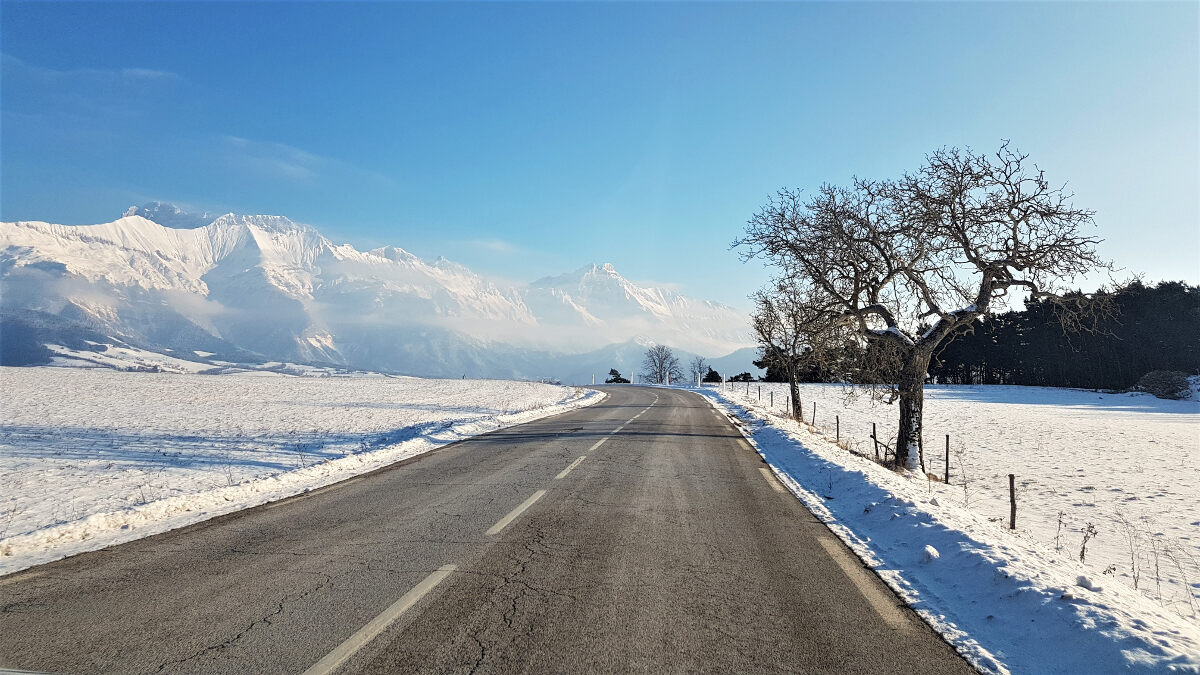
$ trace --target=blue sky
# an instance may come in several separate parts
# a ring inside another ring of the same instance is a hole
[[[671,284],[689,294],[746,307],[746,296],[766,278],[759,264],[742,264],[728,245],[774,189],[846,182],[851,176],[894,177],[919,165],[926,152],[947,144],[991,150],[1009,138],[1058,182],[1069,182],[1079,206],[1094,209],[1103,252],[1132,273],[1200,283],[1200,21],[1196,3],[727,4],[5,3],[0,5],[3,68],[0,83],[0,218],[88,224],[114,219],[130,204],[160,199],[210,210],[283,214],[361,248],[395,244],[426,257],[445,255],[485,274],[524,281],[610,260],[629,278]]]

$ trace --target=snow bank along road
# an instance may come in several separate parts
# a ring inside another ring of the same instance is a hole
[[[944,434],[952,434],[951,486],[931,482],[926,497],[963,506],[984,518],[1006,521],[1009,513],[1008,473],[1016,475],[1019,529],[1022,533],[1040,541],[1047,550],[1069,559],[1078,558],[1083,530],[1093,523],[1100,534],[1087,545],[1088,574],[1134,586],[1134,574],[1140,570],[1140,589],[1170,612],[1200,618],[1200,492],[1200,402],[1160,400],[1148,394],[1111,394],[1059,388],[992,385],[943,385],[926,387],[924,407],[926,452],[932,473],[944,474]],[[841,385],[801,384],[798,390],[808,422],[817,404],[818,425],[828,438],[835,438],[835,414],[840,420],[840,438],[849,441],[859,453],[871,453],[870,432],[874,422],[881,438],[891,446],[896,429],[896,405],[875,404],[864,396],[848,403]],[[781,419],[788,385],[764,383],[747,386],[739,383],[724,390],[725,399],[812,442],[817,438]]]
[[[911,612],[778,483],[728,420],[695,393],[637,387],[609,387],[609,398],[593,406],[477,437],[311,493],[0,578],[0,667],[66,672],[386,672],[486,670],[557,671],[643,671],[972,672],[968,664]]]

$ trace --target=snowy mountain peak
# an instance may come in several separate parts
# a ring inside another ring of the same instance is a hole
[[[372,249],[369,253],[394,262],[410,264],[422,262],[420,258],[402,248],[394,246],[386,246],[380,248]]]
[[[275,233],[299,233],[315,235],[322,239],[316,229],[296,222],[284,216],[225,213],[220,214],[207,211],[201,212],[189,212],[172,203],[155,201],[139,206],[131,206],[123,213],[123,218],[139,217],[169,229],[197,229],[213,225],[220,227],[241,226],[252,226],[260,230]]]
[[[622,278],[612,263],[606,262],[601,264],[595,263],[590,264],[580,269],[577,274],[581,276],[604,276],[621,279]]]
[[[439,256],[433,261],[432,266],[440,270],[454,273],[466,276],[476,276],[469,268],[459,263],[450,260],[443,256]]]
[[[195,229],[209,225],[221,215],[205,211],[201,213],[188,212],[173,204],[158,201],[154,201],[140,206],[131,206],[124,212],[123,217],[139,216],[163,226],[175,229]]]
[[[246,215],[227,213],[213,220],[210,224],[220,226],[250,226],[266,232],[285,234],[308,234],[324,240],[323,236],[313,227],[295,222],[285,216],[267,215]]]
[[[172,204],[152,203],[132,208],[119,220],[99,225],[69,226],[38,222],[0,223],[0,280],[5,284],[5,310],[29,312],[41,317],[29,328],[48,342],[68,344],[37,325],[82,326],[149,349],[221,351],[240,350],[275,360],[348,363],[360,367],[427,374],[538,375],[538,364],[558,353],[576,354],[642,339],[709,356],[729,353],[750,345],[744,315],[730,308],[684,297],[674,291],[641,286],[622,277],[612,263],[595,263],[566,274],[522,285],[480,277],[468,268],[441,257],[428,262],[397,246],[363,252],[348,244],[335,245],[314,228],[277,215],[192,214]]]

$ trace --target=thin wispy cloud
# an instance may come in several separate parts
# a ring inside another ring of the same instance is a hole
[[[517,245],[507,241],[499,239],[485,239],[474,239],[461,242],[464,245],[498,254],[507,255],[512,255],[526,253],[525,249]]]
[[[257,141],[235,136],[225,135],[218,139],[220,152],[228,162],[236,168],[271,177],[294,181],[310,182],[317,177],[321,165],[334,162],[311,153],[282,143]]]
[[[682,283],[650,280],[646,279],[630,279],[631,282],[641,287],[648,288],[652,288],[679,293],[685,292],[685,287]],[[621,271],[618,267],[618,273]]]
[[[140,80],[171,80],[181,78],[178,74],[167,71],[144,68],[124,68],[119,71],[122,77]]]
[[[109,69],[91,68],[57,69],[30,63],[9,54],[0,54],[0,78],[4,83],[3,110],[9,114],[21,114],[40,118],[78,118],[91,124],[98,119],[122,119],[138,116],[154,101],[173,94],[184,78],[174,72],[144,67],[129,67]]]
[[[383,186],[393,185],[392,179],[379,173],[363,169],[339,159],[322,155],[280,142],[255,140],[232,135],[221,135],[215,139],[214,144],[222,162],[235,170],[261,177],[302,184],[313,184],[324,178],[353,176],[358,179],[369,180]]]
[[[14,77],[22,77],[47,83],[56,82],[90,82],[100,84],[109,84],[119,81],[137,82],[152,81],[166,81],[182,79],[178,74],[164,70],[141,67],[130,67],[114,69],[86,68],[58,69],[32,64],[9,54],[0,54],[0,67],[5,78]]]

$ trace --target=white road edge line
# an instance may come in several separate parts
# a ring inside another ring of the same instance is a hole
[[[0,586],[33,579],[46,575],[44,571],[35,571],[33,572],[25,572],[27,573],[18,572],[6,577],[0,577]],[[4,671],[0,670],[0,674]]]
[[[497,534],[530,507],[539,499],[546,494],[546,490],[538,490],[530,497],[485,532],[485,535],[490,536]]]
[[[881,591],[876,582],[885,583],[863,568],[860,559],[830,533],[825,536],[817,536],[818,542],[848,577],[868,603],[891,628],[907,631],[912,629],[912,625],[903,611],[896,603],[897,597],[889,590]],[[777,490],[782,485],[767,468],[758,468]],[[746,438],[743,429],[741,442],[754,451],[758,451]],[[711,399],[705,397],[716,411],[716,403]]]
[[[761,468],[757,469],[762,473],[763,477],[770,485],[772,489],[778,493],[786,493],[785,489],[766,468]]]
[[[365,479],[365,476],[359,476],[354,478],[349,479],[306,492],[299,493],[290,497],[286,497],[267,504],[263,509],[270,510],[282,506],[289,505],[293,503],[359,482]]]
[[[553,478],[557,480],[561,479],[565,477],[585,459],[586,459],[586,455],[582,455],[574,461],[562,471]]]
[[[356,632],[327,655],[305,671],[303,675],[328,675],[342,665],[360,649],[369,643],[442,581],[457,569],[457,565],[449,564],[440,568],[428,576],[379,615]]]
[[[310,495],[306,493],[301,493],[290,497],[286,497],[270,503],[264,506],[264,510],[271,510],[282,506],[289,505],[308,498]]]
[[[890,591],[880,590],[873,576],[862,567],[858,558],[847,552],[840,541],[834,539],[830,536],[818,536],[818,542],[845,573],[874,610],[892,629],[902,629],[911,628],[911,624],[900,607],[896,605],[897,599]]]

